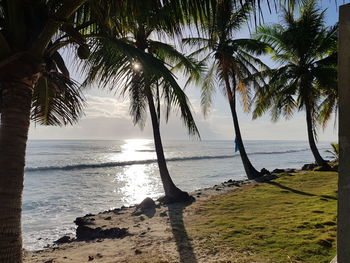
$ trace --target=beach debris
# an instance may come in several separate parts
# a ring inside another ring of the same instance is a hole
[[[94,257],[92,256],[88,256],[88,261],[90,261],[94,260]]]
[[[111,220],[112,218],[113,217],[109,216],[105,218],[103,219],[105,220]]]

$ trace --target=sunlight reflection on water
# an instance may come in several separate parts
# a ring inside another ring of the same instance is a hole
[[[32,250],[39,249],[64,235],[74,235],[75,231],[74,221],[76,217],[91,213],[96,213],[124,205],[130,205],[138,203],[146,197],[157,198],[163,193],[163,189],[159,174],[157,162],[128,165],[129,161],[156,159],[153,140],[137,140],[93,141],[29,141],[27,165],[32,171],[26,171],[23,204],[23,228],[25,248]],[[238,155],[231,158],[201,158],[207,156],[221,156],[234,155],[232,149],[234,145],[232,141],[164,141],[164,148],[167,159],[178,158],[185,158],[184,160],[172,161],[167,162],[169,171],[176,185],[184,191],[191,191],[203,187],[208,187],[230,179],[238,180],[245,179],[244,170]],[[307,162],[311,162],[313,158],[307,142],[282,141],[246,141],[247,149],[256,168],[260,169],[264,166],[268,169],[292,167],[297,168]],[[51,167],[72,166],[77,168],[59,170],[55,169],[35,170],[35,167]],[[330,146],[326,142],[319,145],[322,152]],[[120,165],[109,165],[115,163],[126,162]],[[99,166],[89,168],[90,164]]]
[[[144,139],[130,139],[128,140],[124,140],[124,144],[120,145],[121,152],[117,153],[110,154],[106,156],[106,161],[123,161],[152,159],[155,159],[156,156],[154,152],[153,142],[152,140]]]
[[[115,177],[114,182],[118,182],[117,186],[115,191],[121,193],[123,203],[133,204],[141,202],[144,198],[148,197],[152,197],[160,195],[159,190],[160,180],[159,176],[154,176],[155,165],[133,165],[125,167],[121,173],[117,173]]]
[[[155,173],[157,170],[157,164],[148,165],[140,164],[138,165],[125,166],[122,171],[116,174],[113,183],[116,183],[116,187],[114,191],[120,193],[122,197],[122,202],[130,204],[141,202],[146,197],[154,197],[159,195],[160,178]],[[152,159],[156,157],[153,151],[153,141],[145,139],[131,139],[126,141],[121,147],[122,155],[124,160],[137,160]],[[121,158],[116,156],[114,160]]]

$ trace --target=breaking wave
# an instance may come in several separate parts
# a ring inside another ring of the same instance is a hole
[[[148,159],[144,160],[136,160],[116,162],[110,162],[91,164],[80,164],[61,166],[55,166],[33,167],[29,167],[25,168],[25,172],[45,171],[58,170],[76,170],[96,168],[105,168],[112,167],[127,166],[141,164],[148,164],[155,163],[158,161],[155,159]],[[223,159],[236,158],[240,156],[237,152],[236,154],[230,155],[201,156],[179,157],[167,158],[167,162],[191,161],[197,160],[214,159]],[[310,148],[305,148],[303,149],[291,150],[283,151],[261,152],[257,152],[249,153],[250,156],[255,155],[272,155],[285,154],[299,152],[308,151]]]

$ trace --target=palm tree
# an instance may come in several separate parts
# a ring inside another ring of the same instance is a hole
[[[257,65],[263,68],[267,67],[254,55],[259,55],[264,51],[265,45],[253,39],[235,39],[234,35],[246,24],[252,10],[252,1],[246,1],[242,6],[238,5],[233,0],[221,0],[213,10],[208,19],[202,26],[203,32],[207,37],[190,38],[184,39],[184,43],[199,47],[193,54],[205,54],[204,61],[210,61],[211,64],[203,82],[202,89],[202,104],[205,115],[212,103],[212,95],[216,88],[215,85],[217,82],[223,87],[223,91],[227,98],[230,106],[236,137],[236,141],[247,177],[253,179],[263,175],[255,169],[249,159],[244,146],[239,124],[236,107],[237,97],[237,93],[240,93],[245,111],[249,110],[250,98],[250,86],[261,85],[265,80],[259,77]],[[246,82],[247,78],[251,81],[250,85]]]
[[[299,18],[295,18],[293,14],[288,10],[283,10],[283,25],[263,26],[257,29],[256,38],[266,43],[270,48],[269,50],[273,59],[280,64],[279,68],[263,71],[262,74],[269,79],[269,83],[262,89],[260,89],[256,107],[254,111],[254,118],[260,116],[269,109],[271,110],[272,120],[276,120],[282,115],[289,117],[297,110],[305,109],[309,144],[317,164],[321,166],[327,166],[327,162],[322,158],[317,148],[315,139],[317,122],[320,120],[320,102],[326,93],[335,94],[337,80],[337,74],[336,65],[337,57],[335,52],[337,44],[337,26],[331,27],[326,27],[324,20],[324,13],[317,8],[315,0],[311,0],[303,3],[300,8],[300,14]],[[333,103],[327,102],[328,108],[324,106],[323,121],[327,120],[334,106],[334,98],[328,97]]]
[[[173,3],[162,5],[157,0],[141,1],[133,8],[132,19],[122,19],[117,12],[125,12],[129,3],[120,3],[115,17],[111,17],[108,25],[100,25],[108,29],[93,43],[94,49],[85,67],[88,77],[85,84],[96,82],[104,87],[108,87],[123,95],[128,94],[130,101],[130,111],[134,124],[144,125],[147,107],[151,117],[154,141],[160,175],[165,193],[165,202],[169,203],[189,200],[190,196],[175,185],[171,178],[167,167],[159,128],[160,122],[161,99],[164,102],[166,121],[172,109],[178,109],[190,135],[199,135],[198,131],[190,110],[189,102],[185,94],[178,84],[173,74],[172,70],[183,70],[189,77],[198,79],[201,65],[195,63],[193,59],[185,56],[179,52],[172,46],[164,42],[157,40],[157,36],[171,36],[179,34],[181,30],[181,20],[173,11]]]
[[[84,39],[80,33],[89,33],[91,30],[90,25],[94,30],[93,21],[101,19],[105,20],[109,18],[90,12],[96,11],[107,2],[102,0],[71,0],[67,1],[57,0],[0,0],[0,109],[1,115],[0,140],[0,262],[22,262],[21,211],[26,143],[31,118],[40,123],[50,125],[73,123],[81,113],[82,105],[82,98],[76,84],[70,78],[63,60],[57,51],[62,47],[75,41],[79,46],[77,53],[81,58],[85,58],[89,53]],[[181,8],[175,9],[177,14],[199,14],[198,10],[207,10],[213,0],[181,0]],[[133,4],[134,0],[122,1],[108,1],[111,6],[120,2],[127,2]]]
[[[57,51],[59,47],[72,42],[74,37],[68,32],[77,31],[67,23],[72,15],[86,0],[54,1],[34,0],[30,1],[12,0],[0,0],[0,106],[1,114],[0,139],[0,262],[22,262],[21,212],[26,143],[31,118],[40,123],[54,125],[72,123],[80,116],[82,107],[82,97],[76,83],[70,79],[62,58]],[[65,27],[66,29],[61,41],[57,41],[56,34]]]

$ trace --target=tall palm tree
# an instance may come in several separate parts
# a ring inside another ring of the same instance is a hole
[[[337,44],[337,26],[331,27],[326,27],[324,20],[324,12],[317,8],[315,0],[304,1],[299,10],[300,14],[297,19],[289,10],[283,10],[283,25],[262,26],[257,29],[256,38],[266,43],[270,48],[271,57],[279,64],[278,68],[264,71],[262,74],[269,79],[269,83],[262,89],[260,89],[256,107],[254,111],[254,117],[260,116],[269,109],[271,110],[272,120],[276,120],[282,115],[289,117],[293,114],[295,110],[305,110],[309,144],[317,164],[321,166],[328,166],[326,161],[322,157],[317,149],[315,136],[316,134],[316,127],[321,115],[326,122],[335,105],[337,77],[337,71],[336,66],[337,60],[337,56],[335,52]],[[320,107],[320,102],[326,95],[326,99],[322,107]]]
[[[0,107],[1,114],[0,137],[0,262],[22,262],[21,212],[26,143],[31,118],[40,123],[54,125],[72,123],[79,117],[82,107],[82,97],[76,83],[70,79],[62,58],[57,49],[76,38],[68,32],[77,31],[68,22],[73,14],[86,0],[57,1],[31,0],[26,1],[16,0],[0,0]],[[62,41],[57,41],[56,36],[60,29],[66,28]]]
[[[117,12],[125,12],[129,3],[120,3],[115,16],[110,18],[109,25],[100,25],[108,29],[93,43],[94,47],[92,54],[85,67],[88,76],[86,83],[98,82],[101,86],[107,87],[123,95],[128,95],[130,100],[130,111],[134,124],[144,125],[147,107],[151,118],[154,141],[160,175],[165,193],[165,202],[172,202],[185,201],[190,199],[188,193],[181,190],[175,185],[171,178],[167,167],[159,128],[160,122],[161,99],[164,103],[166,120],[168,119],[171,110],[178,109],[190,135],[199,135],[197,128],[192,115],[187,97],[178,84],[173,74],[173,70],[183,70],[190,78],[199,79],[200,64],[196,64],[194,60],[181,54],[172,46],[158,39],[165,36],[171,37],[181,33],[181,17],[176,12],[172,12],[173,8],[173,2],[164,5],[157,0],[140,1],[131,12],[132,19],[123,19]]]
[[[237,101],[237,93],[240,93],[245,111],[249,109],[251,96],[250,91],[250,86],[260,85],[265,81],[257,74],[259,71],[258,67],[267,68],[255,55],[259,55],[264,51],[265,45],[253,39],[235,39],[234,35],[246,24],[252,10],[252,1],[246,1],[242,6],[237,4],[231,0],[220,0],[215,8],[209,16],[208,20],[203,24],[202,29],[203,33],[206,37],[191,38],[185,39],[183,43],[199,47],[193,54],[205,54],[204,60],[211,63],[202,85],[202,103],[205,115],[212,103],[212,95],[216,88],[215,84],[218,83],[223,87],[223,91],[227,98],[230,106],[236,137],[236,141],[246,174],[249,179],[253,179],[261,176],[261,173],[255,169],[249,159],[245,149],[239,125],[236,103]],[[245,81],[250,78],[251,84]]]
[[[82,103],[82,97],[74,82],[70,78],[62,59],[56,50],[72,42],[78,43],[77,53],[83,58],[89,54],[85,42],[80,33],[89,33],[94,21],[101,19],[105,20],[109,17],[101,16],[90,11],[98,11],[100,6],[105,5],[107,1],[101,0],[71,0],[67,1],[59,0],[0,0],[0,105],[1,115],[0,140],[0,262],[22,262],[21,211],[26,142],[31,118],[40,123],[50,125],[64,124],[74,122],[81,113]],[[198,10],[206,10],[214,0],[181,0],[181,8],[175,9],[177,14],[199,14]],[[121,2],[138,2],[134,0],[122,1],[116,0],[107,2],[112,6]]]

